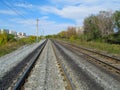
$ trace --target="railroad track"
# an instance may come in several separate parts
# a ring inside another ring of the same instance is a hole
[[[69,43],[58,41],[57,40],[58,43],[66,47],[67,48],[71,49],[72,51],[76,52],[76,51],[83,54],[85,59],[86,57],[87,59],[88,60],[93,63],[101,67],[110,72],[112,72],[112,73],[120,76],[120,59],[116,58],[106,55],[105,55],[101,53],[99,53],[95,51],[89,49],[74,45]],[[77,52],[76,54],[78,54]]]
[[[34,55],[35,56],[37,52],[38,54],[40,47],[41,49],[41,46],[45,44],[46,41],[44,40],[38,43],[34,44],[33,44],[28,48],[27,48],[23,50],[25,51],[21,50],[21,55],[20,52],[17,56],[17,54],[12,54],[12,55],[9,59],[9,57],[6,59],[2,59],[6,61],[6,63],[3,63],[3,67],[0,68],[2,68],[0,74],[0,90],[11,90],[11,88],[13,88],[17,81],[21,76],[24,72],[31,62]],[[30,48],[31,46],[31,50]]]
[[[13,90],[21,90],[23,85],[24,84],[26,79],[34,66],[37,60],[37,59],[41,53],[44,48],[46,44],[47,40],[38,48],[37,49],[37,53],[32,57],[30,61],[31,61],[29,65],[27,65],[27,67],[24,71],[24,72],[17,80],[17,82],[15,82],[15,85],[11,87],[9,87]],[[29,56],[28,55],[28,57],[29,57]]]
[[[67,83],[66,90],[75,90],[75,87],[72,83],[72,82],[69,77],[66,71],[66,70],[62,64],[56,53],[54,44],[52,44],[53,50],[54,50],[57,61],[57,63],[63,76],[64,76],[64,81],[68,82]]]
[[[26,83],[27,79],[28,78],[30,73],[32,73],[30,72],[34,70],[33,66],[34,67],[37,60],[39,56],[42,52],[43,48],[44,50],[45,44],[44,47],[43,45],[41,49],[40,49],[38,54],[35,54],[37,55],[33,58],[34,60],[33,59],[31,63],[24,73],[20,78],[16,84],[14,88],[13,86],[13,90],[19,90],[24,89],[24,84]],[[65,89],[68,90],[75,90],[74,87],[71,82],[66,72],[64,67],[57,56],[55,50],[54,45],[52,45],[53,51],[54,51],[57,62],[58,67],[62,77],[63,77],[63,81],[67,84],[66,85]],[[48,65],[49,67],[48,62],[50,61],[47,60],[46,70],[48,70]],[[45,77],[46,79],[45,80],[47,80],[48,77],[47,76],[46,74]],[[47,59],[48,57],[48,51],[47,53]],[[47,83],[47,81],[44,81],[45,82]]]

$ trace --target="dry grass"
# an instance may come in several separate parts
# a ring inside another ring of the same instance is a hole
[[[113,54],[119,56],[120,56],[120,45],[115,44],[111,44],[100,42],[89,42],[77,40],[72,41],[68,40],[65,40],[70,42],[71,42],[71,43],[79,45],[85,47],[89,48],[94,49],[101,52],[105,52],[109,54]]]
[[[8,43],[4,45],[0,46],[0,57],[11,52],[15,50],[21,46],[20,44],[16,42],[11,42],[13,43]]]

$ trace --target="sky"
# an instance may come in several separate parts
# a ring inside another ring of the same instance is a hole
[[[38,24],[38,29],[39,35],[50,35],[59,33],[61,31],[66,30],[69,26],[73,26],[78,27],[83,26],[83,23],[84,19],[92,14],[96,14],[95,15],[99,13],[99,11],[111,11],[113,12],[117,10],[120,10],[120,0],[0,0],[0,28],[9,29],[18,32],[23,32],[27,34],[28,35],[36,35],[36,28],[37,18],[39,19]]]

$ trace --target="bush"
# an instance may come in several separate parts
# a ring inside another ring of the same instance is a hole
[[[0,45],[5,44],[8,42],[8,34],[4,33],[5,34],[0,34]]]
[[[77,37],[73,35],[70,37],[70,41],[74,41],[76,38]]]
[[[112,34],[106,37],[105,39],[107,43],[114,44],[120,44],[120,34],[116,33],[114,34]]]

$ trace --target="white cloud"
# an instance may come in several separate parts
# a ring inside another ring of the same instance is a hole
[[[43,34],[41,33],[44,29],[44,35],[52,34],[56,34],[60,32],[62,30],[66,30],[68,26],[74,26],[74,24],[68,23],[58,23],[54,21],[49,20],[39,19],[39,35]],[[35,29],[36,31],[36,26]]]
[[[58,23],[54,21],[47,20],[46,17],[48,16],[44,16],[40,18],[39,21],[39,28],[38,26],[39,30],[39,35],[42,35],[44,30],[44,35],[52,34],[56,34],[60,32],[62,30],[66,30],[68,26],[74,26],[74,24],[68,23]],[[22,31],[20,32],[25,32],[30,35],[31,34],[32,35],[36,35],[36,20],[32,19],[24,20],[25,19],[21,19],[15,18],[17,19],[11,19],[10,22],[12,22],[16,23],[16,27],[18,28],[12,28],[15,30]]]
[[[0,10],[0,14],[4,14],[11,15],[17,15],[14,11],[10,10]]]
[[[104,10],[115,10],[120,9],[120,3],[112,3],[116,1],[117,0],[107,1],[109,0],[105,1],[104,2],[104,3],[102,2],[103,0],[99,1],[101,0],[61,0],[63,1],[59,0],[51,0],[55,2],[53,3],[60,3],[58,4],[62,3],[66,3],[65,6],[64,6],[60,8],[59,8],[52,6],[44,6],[40,7],[40,11],[42,11],[49,14],[50,13],[52,13],[60,16],[64,18],[68,18],[76,21],[77,24],[81,24],[82,23],[84,18],[87,16],[91,15],[92,14],[97,14],[99,11]],[[79,5],[73,5],[75,4],[79,4]],[[82,3],[80,4],[78,3]]]
[[[92,13],[94,13],[100,11],[99,7],[95,8],[97,7],[88,8],[90,7],[78,6],[80,7],[76,6],[68,6],[61,9],[58,9],[54,7],[48,6],[43,6],[45,7],[41,7],[41,10],[48,13],[52,13],[60,16],[64,18],[68,18],[76,21],[76,22],[80,21],[79,22],[83,20],[84,18]]]
[[[32,19],[25,19],[19,18],[16,18],[8,20],[14,24],[15,23],[21,26],[32,26],[36,24],[36,20]]]
[[[44,16],[39,19],[45,20],[50,18],[48,16]]]
[[[43,22],[42,20],[43,24],[40,24],[39,27],[40,27],[39,31],[45,30],[44,31],[45,36],[46,35],[51,34],[56,34],[60,32],[62,30],[66,30],[68,26],[74,26],[74,24],[68,23],[57,23],[53,21],[45,21]]]
[[[37,22],[37,19],[27,19],[17,18],[13,18],[15,19],[10,19],[11,22],[14,22],[23,26],[35,26]],[[53,23],[55,22],[52,22],[46,21],[48,18],[48,16],[42,16],[44,17],[38,18],[39,20],[39,22],[42,26],[44,22],[46,24]]]
[[[27,4],[23,3],[15,3],[14,5],[18,7],[27,8],[32,8],[35,7],[31,4],[29,4],[25,3]]]

